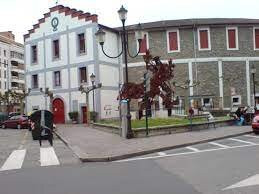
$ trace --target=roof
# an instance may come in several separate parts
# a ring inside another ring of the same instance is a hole
[[[0,42],[4,42],[2,43],[17,45],[15,46],[22,47],[23,49],[24,45],[23,44],[16,42],[15,41],[4,36],[0,35]]]
[[[215,25],[240,25],[255,24],[259,24],[259,19],[236,18],[203,18],[201,19],[186,19],[172,20],[154,21],[156,22],[141,23],[142,30],[143,29],[161,28],[176,27],[182,27],[195,26],[199,26],[210,25],[208,26]],[[129,25],[125,27],[129,30],[133,30],[137,29],[138,25],[139,24],[135,24],[133,25]],[[114,29],[121,30],[121,27],[117,28]]]
[[[36,29],[40,27],[40,24],[44,23],[46,18],[50,17],[51,13],[52,12],[59,11],[59,13],[65,13],[65,16],[67,16],[71,15],[72,18],[76,17],[79,19],[77,20],[82,20],[96,22],[98,21],[98,15],[89,13],[90,12],[86,12],[84,13],[83,11],[75,9],[72,9],[68,7],[66,7],[62,5],[57,5],[53,7],[52,7],[49,9],[50,11],[44,14],[44,17],[38,20],[38,23],[34,24],[32,29],[27,31],[30,33],[24,35],[24,40],[30,37],[30,34],[34,33]]]

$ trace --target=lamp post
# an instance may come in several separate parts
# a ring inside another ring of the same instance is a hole
[[[251,69],[251,71],[253,82],[253,86],[254,100],[254,109],[256,112],[256,100],[255,85],[255,77],[256,69],[254,65],[253,65]]]
[[[125,66],[125,83],[128,84],[128,63],[127,59],[128,55],[132,58],[133,58],[137,57],[140,51],[141,42],[143,37],[143,32],[141,31],[141,27],[139,23],[138,28],[136,32],[135,33],[135,37],[138,42],[139,46],[136,55],[132,56],[131,56],[129,51],[128,48],[128,35],[127,31],[125,27],[125,22],[127,18],[127,12],[128,12],[122,5],[121,7],[118,11],[119,17],[122,23],[121,39],[122,47],[122,51],[116,56],[109,56],[104,50],[103,45],[104,47],[105,37],[105,33],[100,27],[96,34],[98,41],[101,46],[102,52],[105,53],[103,54],[109,58],[117,58],[121,56],[123,54]],[[127,121],[128,125],[127,126],[127,138],[132,138],[133,136],[133,132],[131,126],[130,104],[130,103],[129,99],[127,99]]]
[[[49,88],[45,88],[45,91],[43,91],[43,88],[40,88],[40,92],[44,94],[46,98],[47,97],[50,97],[49,111],[52,112],[53,110],[52,109],[52,105],[54,96],[52,91],[49,90]]]
[[[94,90],[92,90],[93,92],[93,122],[95,122],[95,115],[96,117],[95,112],[95,101],[94,96],[95,98],[94,94]],[[90,78],[92,85],[93,88],[97,86],[94,85],[96,76],[92,73],[90,76]]]
[[[91,91],[95,91],[94,90],[102,87],[102,83],[97,84],[99,85],[94,85],[86,87],[82,86],[84,85],[79,85],[81,86],[77,89],[80,91],[82,92],[80,93],[84,93],[86,94],[86,98],[87,114],[87,122],[88,126],[90,122],[89,121],[89,99],[88,101],[89,94]],[[92,80],[93,76],[92,76],[92,79],[90,76],[91,81],[94,81]],[[93,73],[92,75],[94,75],[95,78],[95,76]]]

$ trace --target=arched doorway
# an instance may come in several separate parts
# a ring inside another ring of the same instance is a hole
[[[64,103],[62,99],[58,98],[57,98],[53,100],[53,113],[54,117],[53,122],[56,123],[65,123],[65,118]]]

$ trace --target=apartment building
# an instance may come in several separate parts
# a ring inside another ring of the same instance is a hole
[[[20,92],[25,88],[25,75],[24,54],[24,49],[23,45],[17,42],[15,42],[15,37],[11,31],[8,31],[4,32],[0,32],[0,91],[3,95],[6,91],[10,90]],[[11,102],[12,106],[9,109],[9,111],[19,111],[20,106],[14,102]],[[2,111],[4,110],[3,108]]]

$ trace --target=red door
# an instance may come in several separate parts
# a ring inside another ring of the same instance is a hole
[[[82,114],[83,116],[82,115],[83,119],[83,123],[87,123],[87,108],[88,107],[84,106],[80,109],[82,109]]]
[[[53,122],[56,123],[65,123],[65,116],[64,109],[64,105],[63,101],[59,98],[58,98],[54,100],[53,103],[53,113],[54,117]]]

